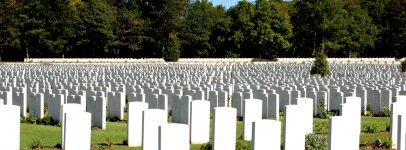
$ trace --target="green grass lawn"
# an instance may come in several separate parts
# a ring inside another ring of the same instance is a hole
[[[35,140],[40,140],[41,145],[44,147],[52,147],[61,142],[61,131],[60,127],[40,125],[34,125],[26,123],[21,123],[21,148],[29,148],[31,144]],[[92,131],[91,141],[92,145],[92,149],[97,149],[97,147],[107,147],[106,143],[112,143],[113,145],[110,149],[117,150],[126,150],[130,148],[124,145],[121,145],[126,138],[126,134],[127,126],[125,122],[107,122],[107,130],[102,130],[96,129]],[[370,142],[374,142],[378,139],[390,136],[386,129],[389,124],[389,117],[362,117],[361,127],[363,132],[361,135],[361,145],[363,145]],[[328,119],[313,118],[313,127],[314,133],[320,134],[327,135],[328,131]],[[378,127],[378,133],[365,133],[364,124],[376,124]],[[237,124],[237,140],[242,136],[242,130],[243,126],[240,120]],[[201,145],[191,145],[191,150],[196,150],[200,149]],[[138,147],[136,148],[131,148],[132,149],[140,150],[142,148]],[[283,117],[280,117],[281,121],[283,125]],[[250,142],[242,142],[246,144]],[[107,138],[109,142],[106,142]],[[211,126],[212,128],[212,121]]]

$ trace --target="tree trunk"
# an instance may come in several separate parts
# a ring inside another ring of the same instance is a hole
[[[164,58],[165,46],[162,46],[162,55],[161,53],[162,58]]]
[[[314,41],[313,46],[313,50],[312,55],[315,56],[316,48],[316,40],[317,34],[315,31],[314,35],[314,39],[313,43]],[[303,54],[302,55],[303,57]]]
[[[0,46],[0,62],[2,59],[3,46]]]
[[[26,58],[29,59],[29,51],[28,46],[25,47],[26,53]]]

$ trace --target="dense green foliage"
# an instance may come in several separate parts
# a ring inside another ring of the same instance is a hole
[[[406,72],[406,60],[404,60],[403,62],[402,60],[401,66],[401,70],[402,72]]]
[[[235,6],[228,8],[221,6],[215,6],[208,0],[20,0],[0,0],[0,60],[20,60],[24,58],[39,57],[72,57],[149,58],[162,58],[173,57],[174,62],[178,57],[203,58],[213,57],[217,58],[230,57],[260,58],[274,60],[279,57],[314,57],[322,48],[328,57],[405,57],[406,35],[406,1],[402,0],[309,0],[291,1],[269,0],[257,0],[253,3],[242,0]]]
[[[180,45],[177,37],[176,36],[176,35],[171,34],[169,37],[169,41],[167,46],[165,47],[168,48],[163,51],[163,57],[165,61],[173,62],[178,60],[180,56],[180,50],[179,52]]]
[[[374,133],[378,132],[378,125],[376,124],[366,124],[365,126],[364,124],[364,129],[365,129],[367,133]]]
[[[391,138],[387,137],[384,138],[380,139],[379,138],[376,142],[376,144],[378,147],[382,147],[387,149],[391,149],[394,144]]]
[[[322,49],[318,51],[316,55],[315,61],[310,71],[311,75],[315,75],[317,74],[323,77],[329,75],[330,73],[329,69],[329,65],[325,54],[324,53],[323,49]]]
[[[307,134],[305,138],[305,150],[327,150],[328,148],[328,140],[326,136],[315,134]]]

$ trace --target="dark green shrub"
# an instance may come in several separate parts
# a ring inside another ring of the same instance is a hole
[[[323,123],[315,124],[314,127],[314,132],[316,133],[323,134],[327,134],[328,132],[328,123],[326,122],[321,122]]]
[[[113,122],[117,122],[121,120],[120,119],[119,117],[115,117],[111,118],[107,118],[107,121]]]
[[[386,127],[386,131],[388,131],[389,133],[390,129],[390,126],[387,122]]]
[[[406,59],[402,62],[401,63],[401,70],[402,72],[406,72]]]
[[[320,113],[317,117],[322,119],[326,119],[334,115],[333,114],[332,112],[324,111],[325,112],[320,112]]]
[[[178,60],[180,56],[180,44],[179,40],[175,34],[170,34],[168,44],[166,45],[166,49],[163,50],[163,57],[165,61],[170,62],[174,62],[178,61]]]
[[[20,117],[20,123],[28,123],[29,122],[29,118],[27,117]]]
[[[251,143],[249,141],[241,140],[237,140],[236,143],[236,150],[250,150],[251,148]]]
[[[51,125],[52,121],[50,120],[52,120],[50,116],[47,116],[45,117],[41,119],[40,118],[39,124],[46,125]]]
[[[340,110],[336,109],[333,109],[329,112],[333,115],[331,116],[338,116],[340,114]]]
[[[305,150],[327,150],[328,148],[328,141],[327,137],[321,135],[310,133],[312,134],[307,134],[305,138]]]
[[[371,106],[369,103],[366,108],[366,113],[363,115],[368,116],[372,116],[371,110]]]
[[[324,99],[321,99],[318,104],[318,107],[319,113],[316,117],[323,119],[326,119],[332,116],[336,116],[339,115],[339,110],[335,110],[327,111],[325,108],[326,104],[325,106],[325,102]]]
[[[38,139],[34,139],[36,140],[33,140],[30,146],[31,149],[40,149],[42,147],[41,144],[40,140]]]
[[[311,75],[315,75],[317,74],[321,76],[322,77],[326,76],[330,74],[329,69],[329,65],[327,60],[327,56],[324,54],[324,50],[322,49],[317,52],[315,59],[316,59],[311,69],[310,73]]]
[[[61,149],[62,149],[62,147],[60,143],[57,143],[54,147],[54,148]]]
[[[202,150],[212,150],[212,144],[211,143],[207,143],[202,145],[201,145],[199,149]]]
[[[126,138],[124,141],[123,139],[122,145],[128,145],[128,140]]]
[[[37,124],[38,119],[36,118],[32,118],[28,121],[32,124]]]
[[[388,149],[392,148],[393,144],[393,142],[391,138],[387,137],[386,137],[382,139],[378,139],[376,142],[376,145],[379,147],[387,148]]]
[[[364,125],[365,131],[368,133],[374,133],[378,132],[378,125],[373,123],[371,124]]]
[[[369,111],[371,111],[371,106],[372,105],[368,104],[366,110],[367,111],[371,112]]]

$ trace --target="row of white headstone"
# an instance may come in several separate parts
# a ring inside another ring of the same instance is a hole
[[[210,102],[203,100],[194,100],[186,99],[182,106],[190,107],[181,112],[190,120],[183,122],[176,122],[168,123],[168,112],[161,109],[148,109],[148,103],[142,102],[130,102],[128,105],[128,144],[130,147],[141,146],[146,150],[165,149],[171,150],[175,149],[184,150],[189,149],[190,144],[200,144],[210,142]],[[329,117],[328,143],[329,150],[340,150],[345,149],[354,150],[359,148],[359,144],[361,129],[361,101],[359,97],[346,97],[344,103],[340,105],[340,116]],[[252,141],[252,149],[280,149],[281,139],[281,123],[276,120],[272,120],[262,119],[262,101],[257,99],[244,99],[243,126],[243,139]],[[90,149],[91,141],[91,129],[92,115],[98,115],[86,112],[80,104],[65,104],[61,106],[62,125],[61,129],[62,135],[62,147],[67,150],[86,149]],[[297,98],[297,105],[287,105],[285,111],[283,148],[286,150],[304,150],[305,140],[305,135],[312,132],[313,100],[308,98]],[[215,107],[213,117],[213,137],[212,142],[214,150],[231,150],[235,149],[236,139],[236,123],[237,109],[229,107]],[[19,106],[9,105],[0,105],[0,118],[7,121],[0,124],[0,149],[8,149],[12,150],[19,149],[20,131],[20,110]],[[391,137],[395,144],[393,146],[399,150],[405,150],[406,136],[406,96],[397,96],[391,105],[392,109],[391,116]],[[176,134],[176,138],[172,137]]]

